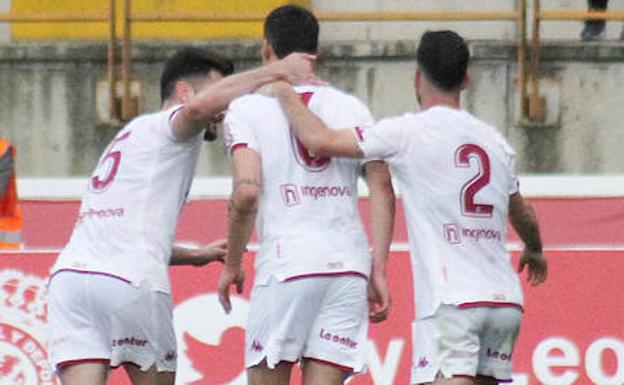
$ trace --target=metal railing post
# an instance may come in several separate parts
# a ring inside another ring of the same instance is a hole
[[[123,84],[122,103],[122,120],[126,121],[132,118],[133,112],[132,110],[130,89],[131,85],[131,37],[131,0],[124,0],[124,30],[122,56],[122,80]]]
[[[527,104],[528,98],[526,68],[526,57],[527,35],[526,16],[527,0],[519,0],[518,21],[519,25],[518,36],[517,68],[518,74],[518,86],[520,89],[520,99],[519,103],[520,115],[520,119],[524,121],[527,117]]]
[[[540,20],[541,4],[540,0],[534,0],[533,5],[534,6],[533,13],[533,28],[531,52],[531,92],[529,106],[529,118],[532,120],[539,120],[543,119],[543,112],[540,106],[539,74],[540,48]]]
[[[108,111],[110,120],[115,121],[119,119],[116,98],[116,21],[116,0],[109,0],[109,31],[108,54],[108,69],[107,67],[108,75],[109,97]]]

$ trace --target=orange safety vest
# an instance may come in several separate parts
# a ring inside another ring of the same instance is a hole
[[[17,195],[15,169],[13,169],[9,176],[4,193],[0,198],[0,249],[19,249],[22,245],[22,235],[23,223],[22,214]],[[0,158],[6,154],[9,153],[13,160],[15,160],[16,154],[15,148],[7,141],[0,138]]]

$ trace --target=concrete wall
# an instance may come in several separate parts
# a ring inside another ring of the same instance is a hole
[[[624,120],[621,101],[624,96],[624,43],[601,44],[549,44],[544,47],[543,87],[550,124],[546,126],[524,125],[518,122],[515,53],[513,43],[472,42],[473,65],[471,71],[472,84],[463,97],[465,107],[502,131],[519,153],[520,172],[595,173],[624,173],[624,153],[619,149],[624,140]],[[18,172],[25,177],[57,177],[87,175],[101,152],[118,128],[96,123],[96,82],[106,79],[105,45],[90,43],[58,43],[54,44],[14,44],[0,47],[0,134],[12,140],[18,148]],[[416,41],[380,42],[326,43],[322,46],[323,59],[319,64],[319,72],[336,86],[354,93],[367,103],[379,119],[417,108],[412,87]],[[163,60],[178,48],[179,44],[140,43],[134,47],[135,73],[142,85],[142,101],[145,111],[158,109],[158,82]],[[238,69],[258,64],[259,43],[239,41],[209,44],[217,51],[235,60]],[[205,144],[198,171],[200,176],[227,175],[229,171],[222,144]]]

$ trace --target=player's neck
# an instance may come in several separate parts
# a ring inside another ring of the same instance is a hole
[[[433,107],[440,106],[446,107],[454,109],[459,109],[461,108],[459,95],[439,94],[434,94],[429,96],[421,98],[420,106],[423,111]]]

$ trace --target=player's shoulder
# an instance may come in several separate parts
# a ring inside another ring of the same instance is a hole
[[[136,117],[131,120],[124,126],[123,130],[131,131],[138,133],[143,131],[147,131],[156,126],[163,126],[167,125],[171,116],[183,106],[177,106],[172,108],[151,112],[145,113]]]
[[[501,149],[506,153],[514,153],[513,149],[501,131],[491,124],[465,111],[464,112],[472,122],[471,130],[476,134],[479,140],[497,147]]]
[[[354,95],[345,91],[329,85],[324,86],[317,86],[314,88],[318,97],[324,101],[338,103],[342,105],[351,106],[355,108],[363,108],[368,109],[364,102]]]
[[[264,111],[268,107],[275,107],[279,105],[276,99],[265,95],[255,93],[253,94],[248,94],[237,98],[233,100],[230,104],[228,108],[228,113],[244,113],[250,111]]]
[[[406,128],[416,126],[420,124],[422,119],[418,115],[420,114],[411,112],[408,112],[401,115],[393,116],[384,118],[379,120],[375,125],[379,129],[391,130],[392,129],[397,130]]]

